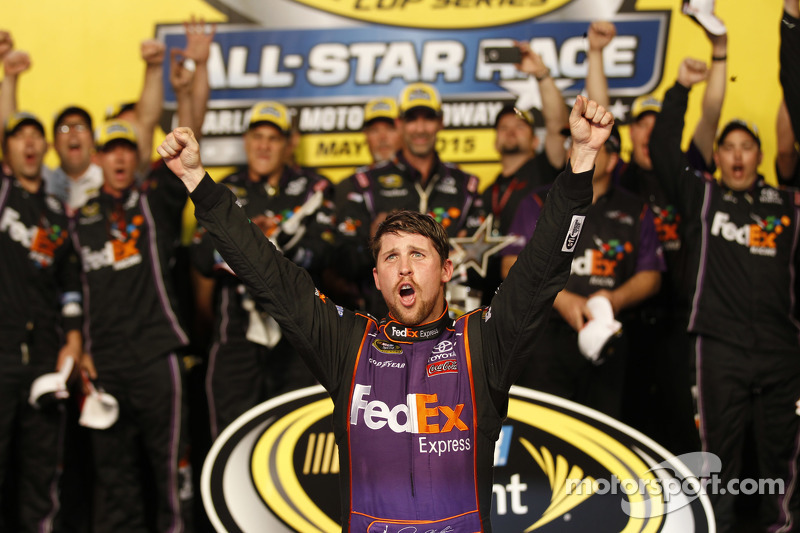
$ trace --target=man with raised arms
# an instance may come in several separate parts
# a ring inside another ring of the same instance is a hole
[[[453,273],[446,231],[427,214],[405,211],[390,214],[378,228],[372,242],[374,280],[390,311],[383,320],[345,310],[317,291],[308,273],[277,253],[256,225],[249,224],[233,193],[207,176],[199,158],[199,147],[190,129],[179,128],[170,133],[158,150],[172,171],[183,180],[196,206],[197,218],[215,239],[217,249],[258,301],[277,321],[334,402],[334,428],[340,452],[343,531],[395,533],[413,527],[443,531],[490,531],[493,448],[508,408],[508,390],[533,351],[534,341],[545,322],[554,297],[566,284],[574,245],[592,196],[592,167],[612,128],[613,116],[595,103],[579,96],[569,118],[574,145],[571,162],[553,185],[536,232],[489,306],[464,315],[454,322],[449,317],[444,288]]]

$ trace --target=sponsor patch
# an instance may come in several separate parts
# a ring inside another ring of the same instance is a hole
[[[306,190],[308,182],[307,178],[301,177],[290,182],[286,187],[285,194],[289,196],[297,196],[303,194]]]
[[[389,354],[402,354],[402,349],[400,345],[382,340],[375,340],[372,344],[375,349],[382,353]]]
[[[427,376],[430,377],[437,375],[449,373],[458,373],[458,367],[457,360],[453,359],[448,359],[446,360],[433,362],[428,364],[426,368]]]
[[[398,188],[402,186],[403,182],[401,176],[394,174],[391,174],[378,177],[378,181],[382,187],[389,188]]]
[[[569,229],[561,250],[563,252],[574,252],[576,246],[579,239],[581,230],[584,224],[585,216],[581,215],[573,215]]]
[[[761,194],[759,199],[760,203],[764,204],[768,204],[783,205],[783,200],[779,191],[775,189],[771,188],[765,188],[761,190]]]

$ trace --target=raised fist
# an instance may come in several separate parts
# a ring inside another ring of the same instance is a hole
[[[706,79],[708,72],[708,67],[706,63],[700,60],[692,58],[685,58],[680,65],[677,81],[685,87],[689,88],[693,86],[693,85]]]
[[[13,50],[6,55],[4,61],[4,71],[6,76],[17,76],[27,70],[31,67],[31,60],[29,55],[27,52],[19,50]]]
[[[585,96],[579,95],[571,112],[569,120],[574,150],[586,150],[596,152],[603,147],[610,134],[614,121],[613,115],[594,101],[588,100]]]
[[[598,50],[602,51],[616,35],[616,29],[613,23],[606,21],[596,21],[590,25],[587,36],[590,50]]]
[[[3,61],[6,55],[13,49],[14,45],[13,40],[10,33],[4,30],[0,30],[0,61]]]
[[[141,44],[141,58],[149,65],[155,66],[163,64],[165,56],[165,45],[160,41],[153,39],[143,40]]]

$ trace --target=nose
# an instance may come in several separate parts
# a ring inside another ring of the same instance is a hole
[[[413,273],[412,265],[410,259],[406,257],[400,258],[399,271],[399,275],[403,276],[407,276]]]

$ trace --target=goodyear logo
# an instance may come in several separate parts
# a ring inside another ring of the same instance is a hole
[[[326,0],[294,0],[300,3],[325,11],[346,17],[364,21],[388,25],[446,29],[472,28],[503,25],[538,17],[572,2],[573,0],[466,0],[344,0],[333,2]]]
[[[573,533],[597,529],[596,524],[603,524],[603,531],[712,532],[714,519],[707,496],[672,498],[656,489],[671,480],[681,483],[694,475],[687,465],[647,437],[617,421],[573,402],[528,389],[512,387],[508,415],[495,448],[495,465],[491,521],[495,531],[554,531]],[[201,477],[201,491],[205,509],[216,530],[240,533],[340,532],[339,475],[338,447],[332,428],[333,405],[321,385],[292,392],[254,407],[223,431],[208,453]],[[639,480],[645,491],[604,490],[607,480]]]

